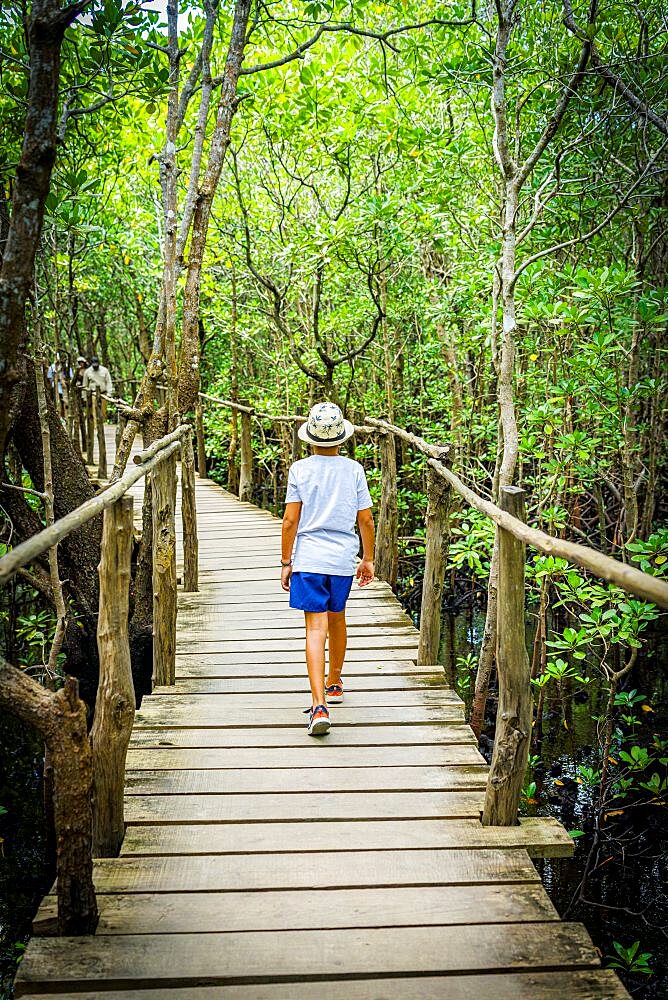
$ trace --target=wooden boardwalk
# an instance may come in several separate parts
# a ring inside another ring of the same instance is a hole
[[[346,701],[332,708],[333,731],[319,740],[307,737],[303,712],[310,700],[303,664],[303,616],[291,610],[278,582],[280,521],[206,481],[197,481],[201,592],[180,595],[176,687],[155,689],[138,711],[128,758],[126,801],[127,833],[120,857],[95,862],[101,920],[94,938],[33,937],[19,971],[17,995],[43,1000],[53,994],[79,1000],[298,1000],[312,996],[364,1000],[431,998],[614,998],[628,996],[613,973],[601,970],[598,956],[583,926],[560,922],[528,855],[570,854],[570,840],[553,820],[524,821],[518,828],[482,828],[479,820],[487,769],[464,719],[462,701],[445,685],[441,667],[416,667],[417,633],[387,586],[354,587],[349,605],[350,647],[345,671]],[[38,935],[54,919],[56,899],[48,895],[35,922]]]

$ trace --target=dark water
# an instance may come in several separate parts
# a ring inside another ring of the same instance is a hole
[[[42,794],[43,743],[31,729],[16,719],[4,717],[0,719],[0,804],[6,812],[0,815],[0,943],[0,997],[4,1000],[12,995],[11,985],[17,962],[29,937],[31,920],[43,895],[48,891],[53,881],[54,867],[47,839]]]

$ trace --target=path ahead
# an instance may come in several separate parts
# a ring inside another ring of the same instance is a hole
[[[345,704],[332,707],[333,730],[326,738],[307,738],[302,710],[310,704],[302,651],[302,615],[289,610],[278,580],[280,522],[267,513],[239,501],[213,483],[197,481],[201,591],[180,596],[176,687],[155,690],[138,711],[128,758],[126,803],[127,833],[120,857],[95,863],[101,918],[96,936],[87,938],[33,937],[20,970],[17,995],[43,998],[55,994],[81,1000],[298,1000],[317,997],[352,1000],[573,997],[610,999],[627,996],[613,973],[600,970],[597,955],[582,925],[560,923],[527,854],[568,854],[567,835],[553,821],[529,821],[513,829],[482,829],[479,820],[487,769],[465,722],[461,700],[444,685],[441,667],[416,667],[417,633],[385,584],[353,590],[349,608],[350,635]],[[46,926],[56,911],[52,895],[43,904],[35,926]]]

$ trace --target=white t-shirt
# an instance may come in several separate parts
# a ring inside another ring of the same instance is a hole
[[[293,560],[293,571],[300,572],[349,576],[354,575],[359,544],[359,539],[354,529],[358,511],[372,506],[364,469],[359,463],[344,456],[331,456],[314,454],[293,464],[289,469],[286,502],[302,502]]]

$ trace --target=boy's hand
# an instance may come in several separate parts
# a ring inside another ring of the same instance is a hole
[[[374,579],[374,564],[372,560],[363,559],[357,567],[356,574],[359,586],[363,587],[369,584]]]
[[[290,580],[292,573],[292,566],[286,566],[281,568],[281,586],[284,591],[289,592],[290,586]]]

